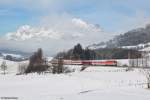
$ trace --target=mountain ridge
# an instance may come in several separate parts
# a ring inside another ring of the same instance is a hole
[[[118,35],[114,37],[114,38],[110,40],[105,42],[101,42],[96,44],[94,44],[87,46],[88,48],[92,49],[107,48],[123,48],[138,49],[142,49],[146,47],[149,47],[150,45],[150,24],[147,25],[143,28],[139,28],[131,30],[123,34]]]

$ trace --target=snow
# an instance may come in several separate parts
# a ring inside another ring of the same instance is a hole
[[[0,71],[0,97],[16,97],[20,100],[85,100],[101,100],[99,99],[106,100],[121,100],[119,99],[126,100],[149,100],[150,98],[149,92],[150,92],[146,87],[146,83],[147,81],[145,77],[141,72],[141,69],[136,69],[126,72],[126,68],[121,67],[103,66],[91,66],[87,67],[84,71],[80,72],[80,70],[82,66],[76,65],[66,65],[64,66],[75,70],[75,72],[66,74],[58,74],[60,75],[47,73],[39,75],[35,73],[26,75],[15,75],[18,71],[18,65],[21,64],[26,64],[29,62],[27,61],[19,62],[7,61],[6,59],[6,63],[8,67],[7,74],[5,75],[2,74],[2,71]],[[128,63],[128,59],[121,59],[123,60],[118,60],[120,64],[124,65]],[[0,63],[2,63],[3,59],[1,57],[0,59]]]
[[[131,71],[126,72],[126,68],[113,67],[105,66],[94,66],[96,67],[91,66],[85,69],[85,70],[81,72],[78,70],[80,70],[82,66],[69,65],[68,67],[70,68],[74,68],[76,71],[72,73],[66,74],[52,74],[48,73],[39,75],[35,73],[26,75],[15,75],[16,71],[12,71],[15,73],[13,74],[8,73],[7,75],[0,75],[0,97],[16,97],[20,100],[121,100],[148,100],[150,99],[149,90],[145,89],[146,78],[143,75],[139,69],[135,69]],[[17,63],[8,61],[7,60],[7,64],[14,70],[16,67]]]
[[[135,45],[131,46],[122,46],[122,48],[131,49],[139,49],[139,51],[150,51],[150,42],[147,42],[149,43]]]
[[[0,65],[1,65],[3,61],[6,61],[7,69],[7,71],[6,72],[10,74],[16,74],[18,69],[18,63],[13,61],[4,60],[5,59],[0,58]],[[0,73],[4,73],[1,71],[0,69]]]
[[[141,50],[142,51],[149,51],[150,53],[150,47],[147,47]]]
[[[143,49],[147,48],[148,47],[149,48],[150,46],[150,42],[144,44],[143,43],[136,45],[125,46],[121,46],[121,48],[126,49],[139,49],[141,51]],[[102,48],[106,48],[108,46],[106,44],[102,45],[96,44],[92,44],[94,45],[87,46],[91,49],[95,49]],[[148,49],[149,51],[150,49]]]
[[[47,60],[50,61],[54,58],[52,57],[46,57]]]
[[[93,45],[89,45],[88,48],[91,49],[97,49],[102,48],[106,48],[108,46],[105,44],[91,44]]]
[[[3,53],[1,54],[5,57],[8,55],[13,56],[11,57],[21,58],[22,56],[18,54],[5,53]]]
[[[134,49],[138,47],[136,46],[122,46],[122,48],[127,49]]]
[[[126,46],[122,46],[122,48],[129,49],[134,49],[143,48],[148,44],[138,44],[138,45]]]
[[[129,66],[129,59],[117,59],[117,66]]]

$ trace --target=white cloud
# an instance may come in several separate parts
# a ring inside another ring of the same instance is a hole
[[[92,24],[85,21],[79,18],[75,18],[69,15],[65,14],[61,16],[47,16],[42,18],[40,25],[35,27],[27,25],[20,26],[16,31],[17,32],[10,32],[6,34],[3,38],[3,42],[0,47],[5,48],[10,48],[28,52],[34,51],[36,49],[40,47],[43,48],[46,53],[46,54],[51,55],[58,52],[59,51],[66,50],[73,47],[76,43],[80,43],[84,45],[88,45],[94,42],[98,42],[99,41],[104,40],[105,35],[104,33],[98,25]]]
[[[84,28],[88,28],[89,25],[85,22],[80,19],[74,18],[73,20],[72,18],[72,23],[76,25],[77,27]]]
[[[78,27],[83,29],[92,30],[96,32],[96,31],[99,32],[102,30],[97,26],[92,24],[88,24],[88,23],[78,18],[73,18],[72,21],[73,24]]]
[[[24,26],[19,27],[17,31],[15,32],[11,32],[7,34],[6,33],[6,38],[9,40],[24,41],[29,39],[33,39],[40,40],[43,38],[55,39],[59,39],[61,38],[63,34],[61,32],[57,32],[51,29],[44,27],[32,27],[28,25],[24,25]]]

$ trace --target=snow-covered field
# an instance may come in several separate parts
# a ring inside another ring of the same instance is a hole
[[[4,75],[0,74],[0,97],[16,97],[20,100],[150,100],[150,90],[146,89],[145,87],[146,79],[140,71],[140,70],[136,69],[135,70],[126,72],[125,68],[103,67],[90,67],[86,69],[82,72],[79,71],[80,67],[81,66],[68,66],[77,70],[74,73],[54,75],[49,73],[40,75],[36,74],[20,75],[10,74]]]
[[[16,73],[18,69],[18,65],[19,63],[12,61],[5,60],[2,58],[0,58],[0,66],[4,60],[5,61],[7,66],[6,74],[7,73],[12,74],[16,74]],[[2,72],[4,71],[0,70],[0,74],[4,73]],[[1,68],[0,67],[0,69],[1,69]]]

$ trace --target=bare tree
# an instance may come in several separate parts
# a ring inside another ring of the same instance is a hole
[[[1,65],[1,71],[2,69],[4,76],[6,73],[7,67],[6,62],[7,61],[3,61]]]
[[[148,62],[150,61],[149,52],[145,51],[146,52],[143,52],[144,66],[142,66],[147,68],[143,68],[143,70],[142,71],[145,76],[147,80],[147,88],[150,88],[150,69],[148,68],[149,66]]]
[[[38,52],[36,52],[30,57],[29,64],[25,72],[26,73],[36,72],[41,73],[47,70],[50,66],[48,66],[48,64],[46,60],[45,58],[44,60],[42,49],[41,48],[36,51]]]
[[[28,66],[28,63],[19,63],[18,70],[18,75],[23,74],[24,74]]]
[[[143,69],[142,72],[146,78],[147,79],[147,83],[145,84],[147,84],[147,88],[150,88],[150,69]]]

